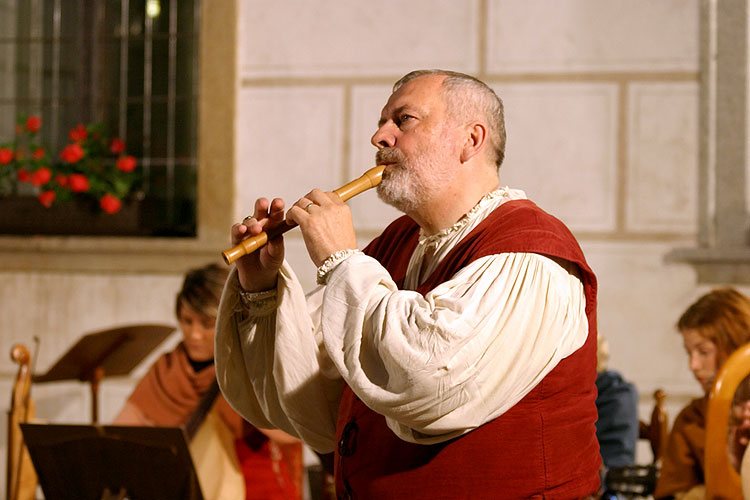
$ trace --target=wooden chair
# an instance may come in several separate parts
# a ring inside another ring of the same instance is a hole
[[[706,498],[742,499],[741,477],[731,464],[728,452],[727,437],[732,400],[738,387],[745,377],[750,374],[750,343],[744,345],[734,352],[720,368],[709,396],[706,427],[705,472]]]
[[[654,401],[654,406],[648,423],[639,419],[639,439],[648,441],[653,455],[651,463],[644,465],[636,465],[613,468],[609,470],[605,479],[605,486],[607,490],[628,498],[645,498],[652,494],[655,488],[659,470],[661,457],[668,434],[668,421],[664,405],[665,394],[660,388],[653,393]]]
[[[8,414],[7,454],[6,465],[6,499],[11,500],[33,500],[35,495],[37,483],[37,477],[21,433],[19,424],[31,421],[34,417],[34,403],[30,396],[31,380],[31,356],[29,351],[25,346],[18,344],[11,349],[11,359],[20,365],[19,367],[12,391],[10,407]]]

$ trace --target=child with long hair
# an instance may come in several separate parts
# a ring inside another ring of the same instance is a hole
[[[654,494],[655,498],[673,498],[685,500],[705,497],[704,482],[706,419],[708,396],[719,368],[736,349],[750,341],[750,299],[733,288],[727,287],[714,290],[702,296],[683,313],[677,324],[677,328],[682,337],[684,346],[688,356],[690,369],[703,389],[703,396],[690,402],[676,418],[664,451],[659,479]]]

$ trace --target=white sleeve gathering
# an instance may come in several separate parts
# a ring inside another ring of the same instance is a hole
[[[534,253],[506,253],[480,258],[425,295],[397,288],[387,271],[375,260],[362,254],[351,255],[328,274],[328,283],[306,297],[289,266],[283,265],[275,298],[259,301],[258,309],[250,311],[239,301],[239,284],[233,272],[224,293],[217,323],[216,354],[217,377],[228,402],[257,427],[277,427],[303,439],[320,453],[335,449],[335,425],[342,386],[345,382],[366,405],[384,416],[395,434],[406,441],[427,444],[448,440],[467,432],[501,415],[531,391],[560,361],[584,345],[588,332],[583,286],[573,266]]]
[[[347,259],[332,272],[324,293],[321,328],[326,350],[346,382],[365,404],[385,417],[393,432],[406,441],[425,444],[444,441],[465,433],[499,416],[519,401],[561,361],[582,346],[588,333],[583,286],[579,278],[550,258],[530,253],[506,253],[480,258],[424,296],[415,292],[397,290],[386,271],[373,259],[358,254]]]

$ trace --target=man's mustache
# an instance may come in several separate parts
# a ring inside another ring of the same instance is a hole
[[[405,160],[403,153],[399,150],[395,148],[383,148],[385,149],[378,150],[376,154],[376,165],[388,164],[401,163]]]

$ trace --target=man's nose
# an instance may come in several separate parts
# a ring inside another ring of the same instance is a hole
[[[390,129],[390,123],[386,123],[381,126],[378,129],[372,137],[371,142],[376,148],[381,149],[388,147],[394,147],[396,140],[395,136]]]

